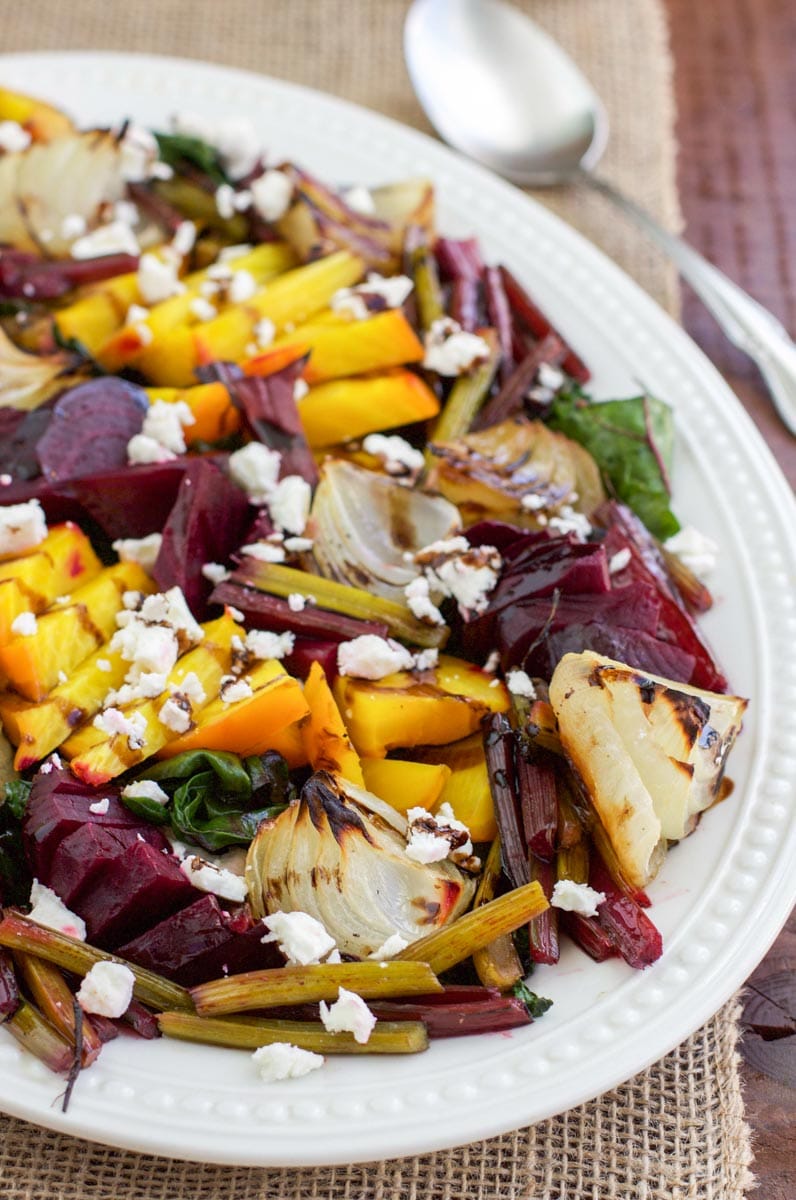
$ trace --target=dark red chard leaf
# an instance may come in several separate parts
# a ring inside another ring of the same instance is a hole
[[[20,298],[28,301],[51,300],[62,296],[82,284],[97,282],[122,274],[136,271],[139,258],[125,254],[113,254],[85,260],[45,260],[27,252],[7,248],[0,251],[0,298]]]
[[[224,380],[251,436],[282,454],[280,477],[295,474],[301,475],[313,486],[317,483],[318,475],[314,458],[305,437],[299,416],[294,394],[295,384],[301,375],[306,359],[302,358],[270,375]]]
[[[451,286],[449,308],[451,317],[466,331],[473,333],[484,324],[480,301],[480,285],[477,279],[462,276],[454,280]]]
[[[454,281],[458,279],[480,280],[484,273],[484,266],[477,239],[473,238],[459,240],[440,236],[435,242],[434,251],[441,278],[446,281]]]
[[[182,479],[175,503],[163,528],[163,539],[153,572],[158,585],[165,590],[176,585],[181,588],[189,606],[199,620],[205,617],[212,584],[201,572],[205,563],[224,563],[241,543],[250,515],[248,500],[245,494],[216,464],[204,459],[193,459],[189,463]]]
[[[564,340],[547,317],[537,306],[519,282],[506,267],[499,267],[501,276],[508,299],[515,317],[528,328],[535,338],[541,339],[553,334]],[[566,353],[562,361],[562,366],[565,372],[581,383],[587,382],[591,376],[590,370],[573,349],[564,342]]]
[[[127,444],[135,434],[140,433],[149,404],[148,397],[142,388],[118,378],[102,377],[79,385],[62,394],[53,407],[51,419],[38,443],[37,452],[42,473],[50,482],[60,482],[127,465]]]

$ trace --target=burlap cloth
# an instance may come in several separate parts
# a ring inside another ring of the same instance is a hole
[[[369,1165],[306,1170],[271,1170],[202,1166],[103,1148],[0,1116],[0,1197],[4,1200],[360,1200],[516,1200],[741,1200],[749,1184],[750,1138],[744,1119],[737,1063],[737,1004],[733,1001],[676,1050],[626,1084],[592,1102],[535,1126],[448,1152]],[[279,76],[338,94],[423,129],[428,129],[405,74],[400,49],[405,0],[130,0],[4,0],[0,5],[0,50],[101,48],[158,52],[218,61]],[[611,116],[612,135],[603,170],[672,228],[678,224],[671,70],[663,11],[659,0],[517,0],[574,54],[602,96]],[[538,194],[540,199],[598,243],[670,311],[678,310],[676,278],[657,253],[595,195],[575,191]]]

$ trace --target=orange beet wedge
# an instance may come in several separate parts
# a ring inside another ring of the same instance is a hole
[[[293,333],[279,339],[277,346],[299,344],[310,347],[310,358],[304,373],[305,380],[311,385],[330,380],[422,361],[425,349],[401,310],[392,309],[362,321],[322,322],[301,326]]]
[[[437,397],[420,377],[408,370],[397,368],[369,376],[333,380],[313,386],[299,402],[299,413],[309,444],[313,447],[323,447],[436,416],[440,407]]]
[[[310,717],[303,730],[307,757],[314,770],[327,770],[341,775],[359,787],[365,786],[359,755],[353,747],[342,715],[320,663],[313,662],[305,685],[304,693],[310,710]]]

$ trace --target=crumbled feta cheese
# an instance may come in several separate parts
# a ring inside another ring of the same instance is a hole
[[[289,177],[281,170],[269,169],[251,183],[252,203],[258,214],[265,220],[271,222],[279,220],[288,210],[293,195],[293,184]]]
[[[176,455],[183,454],[186,449],[183,428],[195,424],[195,418],[188,404],[183,401],[169,402],[156,398],[150,405],[145,415],[142,430],[142,434],[153,439]]]
[[[532,681],[528,674],[523,670],[519,669],[514,669],[509,671],[506,677],[506,683],[509,690],[512,694],[530,699],[536,699],[536,692]]]
[[[597,915],[597,906],[606,899],[605,894],[595,890],[585,884],[581,884],[567,879],[561,879],[554,886],[550,902],[553,907],[566,911],[577,913],[586,917],[593,917]]]
[[[666,549],[677,556],[692,573],[700,578],[708,576],[716,569],[719,547],[712,539],[692,526],[686,526],[664,543]]]
[[[126,677],[126,682],[117,690],[109,693],[104,702],[105,706],[122,706],[141,699],[150,699],[161,695],[165,689],[167,677],[164,673],[142,671],[136,666],[129,671]]]
[[[374,201],[370,190],[360,184],[347,189],[342,193],[343,199],[347,206],[355,212],[365,215],[375,215],[376,210]]]
[[[483,665],[483,670],[490,673],[494,673],[500,665],[500,654],[498,650],[492,650]]]
[[[79,237],[71,244],[70,253],[72,258],[83,260],[119,253],[136,256],[140,253],[138,241],[129,224],[119,220],[115,220]]]
[[[415,477],[424,469],[425,461],[423,454],[403,438],[397,435],[387,436],[377,433],[368,435],[362,443],[365,452],[381,459],[388,474]]]
[[[561,534],[572,534],[585,542],[592,530],[591,524],[585,514],[578,512],[569,505],[562,505],[557,514],[549,518],[548,524],[550,529]]]
[[[189,671],[183,678],[178,685],[174,685],[173,689],[181,695],[187,697],[191,704],[198,706],[204,704],[207,698],[204,688],[197,674],[193,671]]]
[[[109,798],[105,797],[89,805],[89,812],[95,815],[105,815],[108,813],[110,803]]]
[[[68,935],[79,940],[86,940],[86,923],[78,916],[68,909],[54,891],[34,880],[31,888],[30,899],[31,909],[28,915],[30,920],[42,926]]]
[[[445,625],[444,617],[430,598],[429,583],[425,576],[419,575],[408,584],[404,590],[407,604],[414,616],[419,620],[432,625]]]
[[[158,720],[168,729],[178,734],[186,733],[192,726],[192,714],[190,702],[179,694],[175,694],[167,699],[158,711]]]
[[[253,1054],[253,1060],[257,1067],[262,1080],[267,1083],[275,1082],[287,1079],[302,1077],[323,1066],[325,1061],[321,1055],[297,1047],[288,1042],[274,1042],[258,1048]]]
[[[417,653],[414,657],[414,663],[413,670],[420,671],[432,670],[438,665],[439,655],[439,651],[435,648],[430,648]]]
[[[291,654],[295,644],[295,635],[289,631],[277,634],[269,631],[259,630],[251,630],[246,634],[245,645],[246,649],[257,659],[261,660],[274,659],[282,659]]]
[[[219,689],[219,697],[224,704],[231,704],[251,697],[253,693],[250,683],[244,679],[240,679],[233,675],[226,675],[221,678]]]
[[[138,465],[173,461],[176,455],[163,446],[160,442],[149,436],[142,434],[136,434],[127,442],[127,456],[129,465]]]
[[[625,547],[611,556],[608,564],[609,574],[615,574],[621,572],[629,564],[631,557],[631,551],[629,547]]]
[[[540,364],[537,373],[537,381],[540,386],[554,392],[561,388],[565,381],[565,377],[562,371],[553,365],[544,362]]]
[[[124,319],[124,324],[136,326],[146,321],[150,314],[149,309],[139,304],[134,303],[129,306]]]
[[[114,707],[109,707],[94,717],[93,726],[109,736],[113,736],[118,734],[126,736],[129,748],[133,750],[142,749],[146,732],[146,720],[143,714],[134,712],[127,716],[119,709]]]
[[[33,612],[27,611],[19,614],[12,622],[10,628],[15,635],[24,637],[36,635],[38,625],[36,616]]]
[[[408,823],[406,855],[415,861],[428,864],[450,857],[454,862],[468,870],[479,870],[480,861],[473,857],[472,841],[467,826],[456,818],[450,805],[446,802],[440,805],[434,815],[420,806],[411,808],[406,813]]]
[[[173,236],[171,244],[174,251],[182,257],[189,255],[195,244],[197,232],[196,227],[192,221],[184,220],[178,226]]]
[[[182,860],[180,868],[190,882],[195,888],[233,902],[241,903],[246,900],[247,892],[245,879],[237,874],[219,867],[196,855],[191,855]]]
[[[150,252],[142,255],[138,266],[137,281],[140,294],[144,301],[150,305],[161,302],[184,291],[186,286],[178,279],[179,260],[176,256],[168,255],[159,256]]]
[[[425,338],[425,351],[423,363],[427,370],[432,370],[443,376],[457,376],[467,371],[477,363],[485,360],[489,357],[490,351],[488,343],[478,335],[464,331],[459,323],[446,316],[434,321]]]
[[[202,296],[197,296],[190,301],[189,305],[189,309],[192,315],[196,317],[200,322],[206,322],[215,318],[218,314],[218,310],[209,300]]]
[[[321,922],[307,913],[300,911],[278,912],[265,916],[262,920],[268,931],[267,935],[261,938],[263,944],[277,942],[279,950],[284,954],[288,961],[288,965],[305,965],[321,963],[336,947],[335,940],[326,930]]]
[[[265,349],[270,346],[276,335],[276,327],[274,322],[268,318],[263,318],[254,325],[253,334],[256,345],[259,349]]]
[[[239,259],[250,253],[253,247],[250,243],[240,243],[223,247],[218,253],[218,263],[228,263],[234,260]]]
[[[240,269],[233,272],[228,291],[229,301],[234,304],[242,303],[251,298],[257,292],[258,287],[254,277],[248,270]]]
[[[46,537],[48,531],[44,512],[39,501],[35,499],[24,503],[0,507],[0,554],[8,557],[19,554],[40,544]]]
[[[381,961],[393,958],[410,944],[406,939],[402,937],[399,933],[395,932],[388,937],[379,947],[367,956],[371,960]]]
[[[8,473],[2,473],[0,476],[0,486],[10,486],[13,481],[13,476]]]
[[[287,597],[289,609],[293,612],[302,612],[306,606],[307,601],[304,595],[297,593],[292,593]]]
[[[433,598],[449,596],[454,598],[461,614],[467,620],[472,613],[481,613],[487,608],[489,594],[496,585],[502,565],[502,559],[496,548],[491,546],[471,547],[465,538],[458,536],[433,543],[416,554],[413,559],[421,568],[430,585]]]
[[[150,672],[165,675],[173,668],[179,653],[179,644],[175,629],[155,624],[149,625],[138,619],[129,622],[114,634],[110,644],[111,650],[118,651],[124,660],[135,664],[140,672]]]
[[[95,667],[102,672],[109,673],[112,669],[112,664],[107,658],[100,658],[96,660]]]
[[[151,167],[158,158],[158,144],[153,134],[147,129],[130,121],[125,127],[124,135],[119,141],[121,178],[128,182],[142,182],[151,177]]]
[[[119,200],[114,203],[113,208],[114,217],[124,223],[133,227],[137,225],[139,221],[139,212],[137,206],[132,202],[125,200]]]
[[[127,1010],[132,1000],[135,977],[130,968],[121,963],[110,961],[101,961],[94,964],[84,978],[77,993],[77,999],[80,1006],[85,1012],[112,1018],[121,1018]]]
[[[169,803],[170,798],[155,780],[142,779],[127,785],[123,788],[121,793],[122,797],[147,799],[164,806]]]
[[[304,378],[298,378],[295,382],[293,392],[294,399],[298,404],[309,392],[309,386]]]
[[[31,142],[31,134],[19,123],[12,120],[1,120],[0,125],[0,150],[10,153],[25,151]]]
[[[225,220],[231,219],[235,215],[234,194],[234,190],[228,183],[222,183],[217,189],[215,193],[215,202],[216,208],[220,216]]]
[[[214,584],[218,584],[228,579],[231,573],[226,567],[218,563],[208,562],[203,565],[201,569],[202,576]]]
[[[521,501],[521,508],[526,511],[537,512],[545,508],[548,503],[548,498],[537,492],[529,492],[522,496]]]
[[[280,529],[291,534],[300,535],[304,532],[309,514],[312,495],[310,484],[301,475],[288,475],[279,481],[268,500],[269,512],[274,523]]]
[[[285,554],[284,549],[280,546],[274,545],[264,541],[254,543],[250,543],[241,547],[240,553],[264,562],[277,563],[281,563],[285,561]]]
[[[359,1044],[367,1044],[378,1019],[359,995],[340,986],[337,1000],[330,1006],[323,1001],[320,1002],[320,1018],[328,1032],[351,1032]]]
[[[313,548],[313,540],[305,537],[290,537],[285,539],[283,544],[286,551],[291,554],[297,554],[309,551]]]
[[[64,685],[68,680],[68,676],[66,672],[60,669],[59,669],[57,677],[59,685]]]
[[[337,652],[337,666],[340,674],[377,681],[397,671],[412,669],[414,661],[410,652],[396,641],[373,635],[364,635],[349,641],[340,643]]]
[[[138,563],[144,570],[151,572],[161,548],[162,540],[162,533],[156,532],[141,538],[118,539],[112,543],[112,547],[121,561]]]
[[[259,505],[265,503],[277,484],[281,462],[281,454],[258,442],[251,442],[230,455],[228,462],[230,476],[247,494],[251,503]]]
[[[60,231],[62,238],[72,241],[71,240],[80,236],[85,232],[87,227],[85,218],[80,214],[77,213],[68,214],[62,219]]]
[[[414,286],[412,280],[404,275],[384,277],[372,272],[365,282],[355,286],[338,289],[331,298],[330,307],[336,312],[349,312],[357,320],[367,319],[373,312],[389,308],[400,308],[411,292]]]

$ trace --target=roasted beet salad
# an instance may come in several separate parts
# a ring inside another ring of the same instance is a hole
[[[430,1040],[527,1026],[550,1006],[527,982],[535,964],[556,964],[564,937],[597,961],[617,956],[641,970],[663,953],[648,889],[665,856],[726,792],[725,765],[747,703],[733,694],[697,623],[713,601],[703,580],[716,547],[679,523],[670,503],[673,415],[660,397],[593,398],[588,367],[506,265],[485,265],[477,241],[438,234],[430,181],[335,189],[291,162],[272,161],[246,123],[205,122],[180,114],[163,133],[135,126],[78,132],[65,114],[20,95],[0,155],[0,1024],[72,1085],[119,1031],[247,1048],[266,1082],[307,1074],[332,1054],[420,1053]]]

